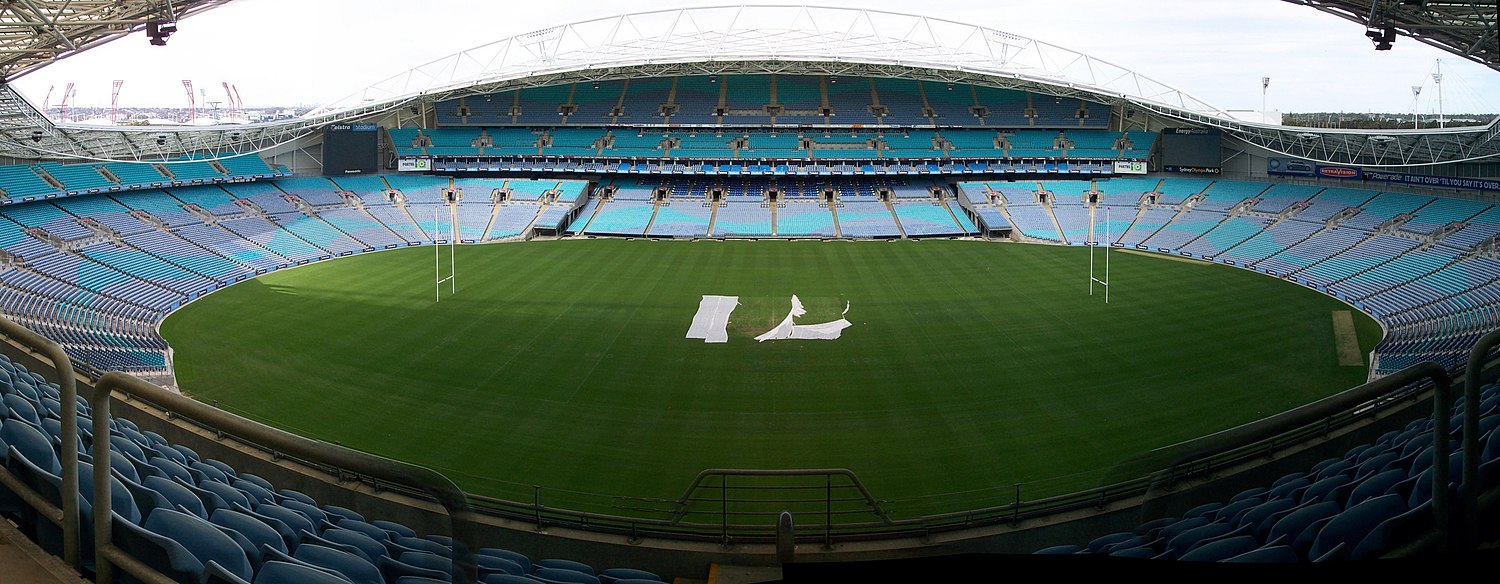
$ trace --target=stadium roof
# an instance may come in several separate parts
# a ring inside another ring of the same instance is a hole
[[[195,128],[104,128],[54,125],[8,86],[0,86],[0,154],[17,157],[162,158],[190,152],[229,153],[263,149],[311,134],[326,124],[393,112],[400,117],[442,100],[521,87],[658,75],[785,73],[895,77],[981,84],[1061,96],[1077,96],[1221,129],[1245,141],[1279,153],[1333,163],[1396,167],[1500,157],[1500,123],[1481,128],[1388,131],[1307,129],[1241,121],[1179,89],[1098,58],[1027,37],[969,23],[884,11],[792,5],[702,7],[653,11],[600,18],[533,31],[476,47],[404,72],[289,122]]]
[[[327,105],[315,113],[328,113],[368,103],[422,96],[435,100],[489,92],[510,87],[599,80],[655,74],[780,73],[903,75],[950,81],[976,81],[1061,95],[1085,93],[1110,102],[1132,99],[1195,111],[1227,114],[1181,90],[1101,59],[1024,36],[973,24],[916,15],[864,9],[794,5],[733,5],[660,10],[605,17],[534,31],[482,45],[404,72]]]
[[[1399,35],[1406,36],[1464,58],[1500,71],[1500,29],[1497,25],[1497,14],[1500,10],[1500,3],[1471,0],[1284,0],[1291,3],[1310,7],[1364,25],[1368,31],[1384,31],[1389,28]]]
[[[149,22],[164,24],[174,23],[179,19],[225,4],[230,0],[9,0],[0,3],[0,79],[10,81],[55,61],[146,28]]]

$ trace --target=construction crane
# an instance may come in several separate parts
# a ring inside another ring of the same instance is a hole
[[[118,124],[117,118],[118,100],[124,80],[114,80],[113,83],[111,95],[111,109],[110,120],[111,124]]]
[[[196,105],[196,97],[193,90],[193,84],[191,80],[181,80],[187,94],[189,110],[187,122],[190,124],[196,123],[197,116]]]
[[[59,121],[68,122],[68,107],[71,98],[75,95],[73,82],[69,82],[66,86],[59,107]]]

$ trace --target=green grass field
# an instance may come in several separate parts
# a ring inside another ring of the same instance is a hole
[[[1088,249],[964,241],[840,242],[678,242],[571,240],[459,247],[457,293],[434,304],[432,247],[375,253],[277,272],[222,290],[171,315],[161,330],[174,348],[178,383],[187,394],[294,432],[436,468],[475,494],[529,502],[539,484],[548,504],[614,512],[612,495],[677,498],[702,468],[844,468],[853,470],[894,515],[906,517],[1008,502],[1021,482],[1029,499],[1090,487],[1113,477],[1115,466],[1154,449],[1261,418],[1364,382],[1365,366],[1339,366],[1332,315],[1347,306],[1299,286],[1231,267],[1114,253],[1111,305],[1087,294]],[[785,316],[794,292],[808,305],[807,323],[835,320],[848,302],[851,326],[838,341],[753,341]],[[703,294],[739,295],[726,344],[708,344],[683,337]],[[1380,339],[1376,322],[1354,314],[1361,356]]]

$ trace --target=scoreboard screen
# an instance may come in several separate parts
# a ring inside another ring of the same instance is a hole
[[[338,176],[354,174],[375,174],[378,170],[378,125],[371,123],[331,124],[324,128],[323,151],[323,166],[325,176]]]
[[[1175,172],[1219,174],[1223,161],[1221,139],[1221,134],[1218,129],[1204,128],[1164,128],[1161,133],[1162,165],[1166,171]]]

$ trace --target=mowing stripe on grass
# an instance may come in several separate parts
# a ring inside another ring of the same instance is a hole
[[[1350,307],[1304,287],[1244,270],[1198,269],[1126,254],[1113,259],[1112,271],[1133,290],[1106,304],[1090,301],[1080,272],[1090,251],[1081,247],[983,244],[956,241],[811,243],[726,241],[707,244],[602,239],[457,247],[467,274],[461,293],[433,304],[429,249],[398,249],[279,271],[216,292],[171,315],[161,328],[175,351],[179,386],[189,395],[305,435],[440,469],[474,494],[520,501],[541,500],[558,507],[621,514],[620,497],[675,500],[703,468],[849,468],[897,518],[975,508],[1010,500],[1018,482],[1028,500],[1095,486],[1112,476],[1152,471],[1131,463],[1141,453],[1274,414],[1364,382],[1366,371],[1327,358],[1336,338],[1324,315]],[[751,340],[783,319],[793,293],[804,301],[810,322],[836,319],[847,305],[854,327],[837,341],[756,343]],[[738,295],[741,303],[727,325],[728,344],[683,339],[686,319],[705,293]],[[1364,352],[1380,340],[1378,323],[1354,313],[1353,326]]]
[[[1351,311],[1345,310],[1332,311],[1333,325],[1339,365],[1344,366],[1363,366],[1364,362],[1360,350]]]

